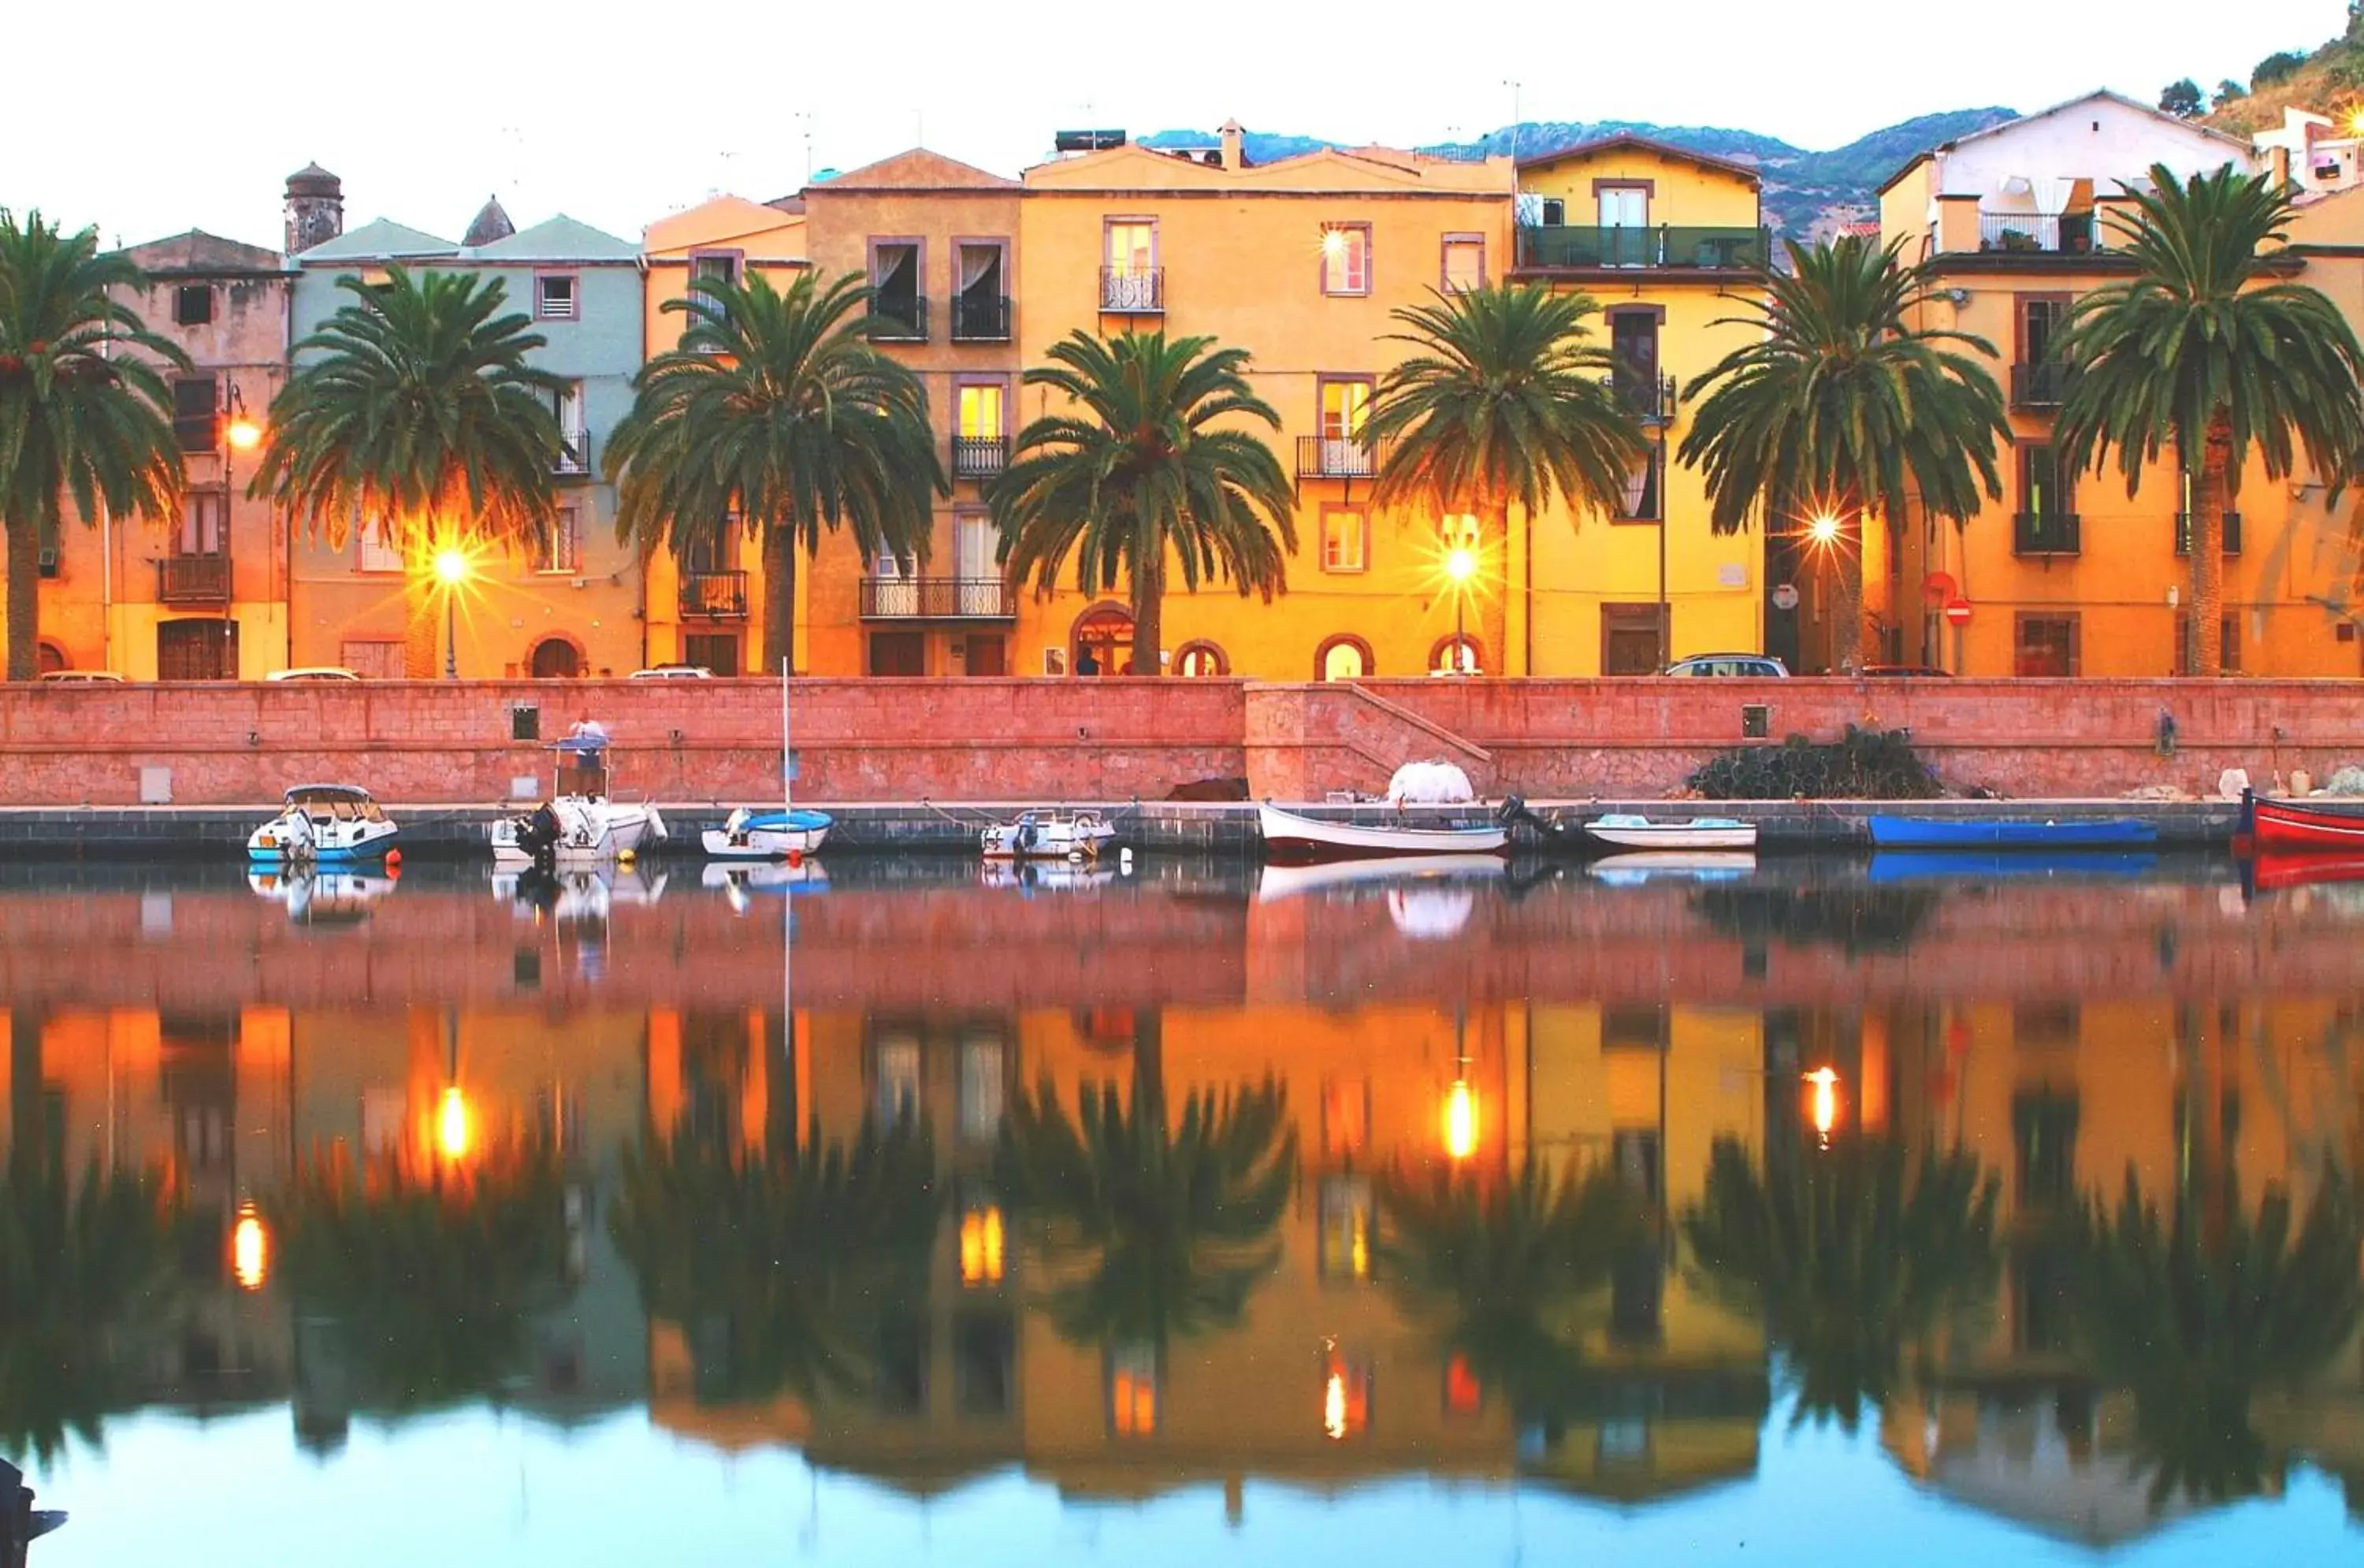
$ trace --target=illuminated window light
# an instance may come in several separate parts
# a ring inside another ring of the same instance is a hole
[[[972,1288],[1000,1284],[1004,1276],[1004,1218],[998,1205],[968,1210],[962,1218],[959,1242],[960,1270],[963,1285]]]

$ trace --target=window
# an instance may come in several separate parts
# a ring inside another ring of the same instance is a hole
[[[544,389],[541,394],[557,427],[563,446],[554,464],[554,472],[563,474],[580,474],[589,473],[589,450],[583,388],[578,381],[552,389]]]
[[[954,309],[952,336],[960,340],[1005,340],[1011,335],[1007,279],[1006,240],[958,241],[955,248]]]
[[[358,545],[356,571],[366,573],[398,573],[406,570],[406,554],[388,518],[366,520],[357,528]]]
[[[1645,1203],[1655,1204],[1660,1200],[1662,1162],[1659,1137],[1655,1129],[1622,1129],[1611,1130],[1611,1165],[1618,1179]]]
[[[1484,237],[1473,234],[1447,234],[1442,241],[1442,286],[1444,293],[1457,293],[1484,288],[1486,282]]]
[[[1483,1388],[1472,1364],[1465,1353],[1455,1351],[1449,1355],[1444,1367],[1443,1402],[1445,1414],[1450,1417],[1467,1418],[1479,1414],[1483,1401]]]
[[[2046,615],[2021,614],[2016,617],[2014,673],[2022,677],[2071,678],[2080,673],[2080,617],[2074,613]]]
[[[742,257],[737,251],[692,252],[689,261],[689,283],[693,292],[708,283],[734,285],[740,282]]]
[[[988,1200],[975,1200],[963,1209],[959,1226],[959,1263],[961,1283],[965,1289],[1000,1284],[1005,1273],[1005,1219],[1000,1207]]]
[[[539,274],[534,280],[536,314],[541,319],[575,319],[578,314],[577,280],[574,274]]]
[[[1321,236],[1321,290],[1327,295],[1365,295],[1370,292],[1371,228],[1366,224],[1325,224]]]
[[[228,496],[222,490],[186,491],[182,516],[174,538],[175,553],[184,556],[222,554],[226,547]]]
[[[1340,681],[1366,678],[1374,674],[1374,661],[1368,645],[1357,637],[1335,636],[1324,641],[1317,651],[1315,664],[1315,678],[1320,681]]]
[[[1655,1052],[1666,1050],[1669,1042],[1669,1023],[1666,1008],[1659,1006],[1622,1006],[1604,1007],[1601,1019],[1601,1045],[1603,1050],[1635,1050]]]
[[[1335,573],[1359,573],[1367,570],[1368,523],[1366,514],[1359,507],[1324,506],[1321,515],[1321,570]]]
[[[683,640],[684,660],[690,664],[710,670],[718,676],[734,676],[742,673],[742,639],[735,633],[692,634],[686,635]]]
[[[873,239],[870,243],[873,337],[923,340],[927,335],[924,304],[922,246],[918,239]]]
[[[957,608],[962,615],[992,615],[1003,611],[1003,584],[994,558],[999,536],[988,513],[977,511],[956,512],[953,522],[956,572],[959,583]]]
[[[1109,1353],[1107,1374],[1110,1428],[1119,1436],[1147,1436],[1155,1433],[1158,1419],[1159,1383],[1156,1350],[1152,1343],[1134,1342],[1113,1347]]]
[[[1157,227],[1154,219],[1118,218],[1105,223],[1101,307],[1105,311],[1156,313],[1163,311],[1162,281],[1157,261]]]
[[[1660,453],[1654,450],[1629,469],[1617,512],[1611,521],[1663,521]]]
[[[1370,1086],[1367,1078],[1331,1079],[1323,1084],[1320,1134],[1321,1153],[1326,1160],[1345,1159],[1363,1152],[1369,1140]]]
[[[2049,361],[2056,338],[2070,308],[2070,296],[2059,295],[2036,295],[2019,297],[2016,327],[2019,338],[2019,358],[2022,363],[2035,364]]]
[[[915,631],[883,631],[872,634],[869,640],[870,673],[875,676],[920,676],[926,674],[926,646],[924,634]]]
[[[209,324],[213,318],[213,291],[211,285],[203,284],[179,285],[174,289],[173,320],[176,325],[187,327]]]
[[[581,571],[581,532],[579,506],[563,503],[556,508],[555,517],[546,535],[536,542],[533,570],[546,573],[573,574]]]
[[[955,384],[955,426],[953,452],[954,478],[986,480],[998,475],[1008,463],[1006,412],[1008,390],[1003,380],[966,381]]]
[[[1182,645],[1174,657],[1173,669],[1176,673],[1188,678],[1206,678],[1220,677],[1228,673],[1228,661],[1220,647],[1206,640],[1192,640]]]
[[[2075,1147],[2080,1119],[2080,1103],[2074,1095],[2034,1091],[2016,1095],[2012,1107],[2015,1150],[2018,1201],[2027,1207],[2067,1204],[2076,1199]]]
[[[1319,379],[1317,419],[1321,446],[1319,472],[1325,476],[1370,476],[1375,471],[1374,453],[1363,439],[1374,393],[1374,383],[1370,377],[1322,377]]]
[[[2220,619],[2221,667],[2225,673],[2239,673],[2241,649],[2240,617],[2228,613]],[[2178,673],[2188,676],[2193,673],[2195,662],[2191,645],[2192,621],[2189,615],[2180,614],[2177,620]]]
[[[962,1040],[958,1051],[957,1123],[960,1139],[970,1143],[990,1142],[998,1137],[1003,1118],[1005,1048],[999,1040],[979,1038]]]
[[[1654,604],[1606,604],[1601,606],[1602,627],[1601,670],[1606,676],[1652,675],[1664,665],[1664,648],[1659,605]]]
[[[1432,650],[1429,663],[1430,673],[1437,675],[1474,675],[1482,672],[1482,652],[1476,639],[1464,633],[1441,639]]]
[[[2046,443],[2026,443],[2018,448],[2022,514],[2048,519],[2073,512],[2068,476],[2061,469],[2057,448]]]
[[[184,378],[173,383],[173,427],[180,450],[185,453],[212,452],[217,446],[217,383],[213,376]]]
[[[1614,309],[1610,316],[1611,360],[1611,387],[1627,409],[1645,420],[1656,420],[1664,417],[1660,347],[1661,312],[1655,308]]]
[[[876,1098],[875,1116],[882,1126],[892,1127],[916,1121],[920,1114],[920,1049],[918,1040],[908,1037],[881,1039],[874,1047],[874,1072]]]
[[[953,1340],[956,1407],[960,1415],[973,1417],[1007,1417],[1012,1405],[1015,1325],[1007,1312],[963,1312],[953,1318]]]
[[[1366,1281],[1371,1279],[1375,1213],[1371,1183],[1363,1177],[1333,1177],[1323,1180],[1319,1190],[1319,1240],[1317,1267],[1320,1277]]]
[[[1558,197],[1544,197],[1540,203],[1540,224],[1544,227],[1563,227],[1566,223],[1566,201]]]
[[[1640,183],[1616,183],[1602,182],[1596,184],[1599,226],[1602,228],[1644,228],[1649,225],[1648,208],[1652,186]]]

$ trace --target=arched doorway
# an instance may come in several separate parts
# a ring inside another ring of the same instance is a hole
[[[552,636],[535,643],[530,657],[530,674],[536,679],[572,679],[581,676],[583,662],[581,652],[571,640],[563,637]]]
[[[1429,662],[1430,673],[1434,675],[1477,675],[1483,670],[1482,652],[1476,639],[1465,634],[1455,634],[1439,639],[1433,648]]]
[[[1375,662],[1370,646],[1360,638],[1342,634],[1326,639],[1316,651],[1314,679],[1324,682],[1355,680],[1370,677],[1375,672]]]
[[[1175,674],[1188,678],[1222,677],[1229,673],[1228,661],[1220,646],[1203,639],[1196,639],[1184,643],[1175,656],[1173,666]]]
[[[1073,670],[1079,676],[1132,673],[1134,620],[1128,610],[1117,605],[1103,604],[1086,610],[1076,620],[1072,632]]]

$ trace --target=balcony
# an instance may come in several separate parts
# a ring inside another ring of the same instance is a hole
[[[2022,556],[2072,556],[2080,553],[2080,517],[2075,513],[2034,514],[2021,513],[2013,515],[2013,553]]]
[[[951,337],[953,341],[1008,341],[1011,336],[1011,315],[1010,301],[1008,295],[974,295],[963,294],[953,296]]]
[[[227,554],[188,554],[168,556],[158,560],[158,602],[166,605],[193,606],[220,606],[229,603],[231,595],[230,561]]]
[[[1517,266],[1522,270],[1567,271],[1650,269],[1714,272],[1756,272],[1764,270],[1771,253],[1767,230],[1760,228],[1659,227],[1596,228],[1522,224],[1517,229]]]
[[[2101,239],[2092,213],[2066,214],[1981,214],[1979,219],[1979,250],[1983,252],[2037,254],[2086,254],[2107,248]]]
[[[1677,401],[1677,388],[1671,377],[1655,381],[1622,373],[1613,373],[1602,378],[1602,384],[1631,416],[1645,425],[1665,424],[1672,420]]]
[[[1374,479],[1384,466],[1386,449],[1364,438],[1340,438],[1309,436],[1298,438],[1297,478],[1300,479]]]
[[[2015,362],[2012,368],[2010,391],[2012,406],[2022,410],[2057,410],[2064,401],[2067,366],[2057,361]]]
[[[680,615],[685,618],[719,619],[743,619],[747,614],[747,573],[743,571],[683,571],[680,579]]]
[[[988,482],[1001,473],[1009,463],[1009,441],[1007,436],[974,437],[955,435],[952,439],[951,450],[953,478]]]
[[[870,620],[1009,620],[1015,617],[1009,584],[998,577],[864,577],[860,584],[860,617]]]
[[[2228,556],[2240,555],[2243,547],[2242,517],[2237,511],[2226,511],[2223,518],[2223,554]],[[2186,512],[2177,514],[2175,518],[2174,550],[2179,557],[2190,556],[2191,548],[2192,515]]]
[[[1163,267],[1144,268],[1103,268],[1100,276],[1100,309],[1103,314],[1163,315]]]
[[[590,474],[590,440],[586,430],[563,430],[560,449],[552,462],[552,473],[564,477],[579,477]]]
[[[924,296],[904,295],[874,296],[868,315],[869,337],[874,341],[925,341],[928,338],[928,301]]]

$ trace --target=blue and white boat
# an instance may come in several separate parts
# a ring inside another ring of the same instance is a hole
[[[331,864],[381,861],[395,845],[399,831],[367,791],[354,784],[307,784],[286,790],[281,813],[251,832],[247,845],[251,862],[262,865]]]
[[[2157,825],[2140,819],[2095,817],[2020,818],[1911,817],[1875,815],[1868,818],[1870,840],[1877,850],[1958,851],[2048,851],[2076,849],[2136,849],[2157,843]]]
[[[1756,843],[1757,830],[1755,824],[1731,817],[1695,817],[1681,819],[1656,819],[1637,814],[1611,813],[1584,823],[1585,832],[1599,842],[1622,849],[1692,851],[1751,851]]]
[[[833,826],[833,818],[826,812],[785,806],[757,807],[742,806],[733,810],[720,828],[704,830],[701,840],[706,855],[716,860],[782,860],[793,855],[800,858],[819,851]]]

